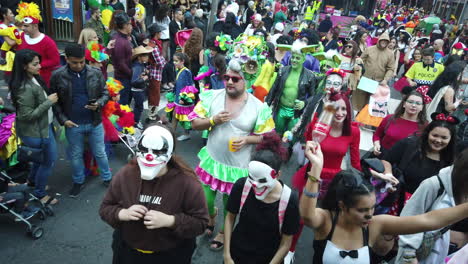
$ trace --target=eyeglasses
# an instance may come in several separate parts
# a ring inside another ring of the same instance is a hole
[[[345,48],[353,48],[353,46],[351,45],[346,45]]]
[[[332,86],[337,88],[343,85],[342,84],[341,82],[334,82],[327,80],[326,82],[326,86]]]
[[[242,77],[237,76],[233,76],[225,74],[223,76],[224,81],[229,82],[229,80],[232,80],[234,84],[235,83],[236,83],[243,79]]]
[[[411,105],[415,105],[419,106],[423,105],[423,102],[408,100],[405,102]]]

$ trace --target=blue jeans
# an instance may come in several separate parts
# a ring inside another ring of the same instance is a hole
[[[104,138],[104,131],[102,123],[94,127],[93,124],[80,124],[78,127],[66,128],[66,134],[67,140],[70,146],[70,152],[73,171],[73,182],[77,184],[83,184],[85,179],[85,170],[83,157],[85,136],[87,136],[91,150],[96,161],[100,172],[101,178],[105,181],[111,180],[112,176],[110,170],[108,160],[105,149]]]
[[[127,79],[120,79],[119,81],[121,82],[124,87],[120,92],[119,91],[120,97],[119,104],[124,105],[129,105],[131,101],[132,97],[131,88],[131,81]]]
[[[55,134],[51,123],[49,126],[49,138],[24,137],[20,137],[26,146],[37,148],[42,148],[44,157],[43,163],[37,163],[33,162],[33,165],[29,177],[29,181],[35,184],[35,188],[33,194],[37,197],[41,198],[47,195],[45,188],[47,184],[48,178],[52,171],[52,169],[57,158],[57,147],[55,138]]]
[[[133,113],[134,111],[134,117],[135,123],[138,123],[140,121],[141,115],[143,111],[143,106],[145,98],[145,91],[133,91],[132,90],[131,95],[135,101],[134,106]]]

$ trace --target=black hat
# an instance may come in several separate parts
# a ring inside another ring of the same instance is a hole
[[[130,20],[129,16],[125,13],[119,13],[114,16],[114,18],[115,24],[119,26],[119,25],[123,25],[129,23],[130,21]]]

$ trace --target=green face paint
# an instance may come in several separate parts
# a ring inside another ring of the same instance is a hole
[[[291,61],[291,65],[294,70],[300,69],[302,66],[305,60],[305,56],[303,54],[294,52],[292,54]]]

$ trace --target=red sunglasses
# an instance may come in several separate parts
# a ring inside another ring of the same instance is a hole
[[[233,82],[234,83],[236,83],[243,79],[242,77],[237,76],[233,76],[226,74],[224,74],[223,77],[224,81],[229,82],[230,78]]]

